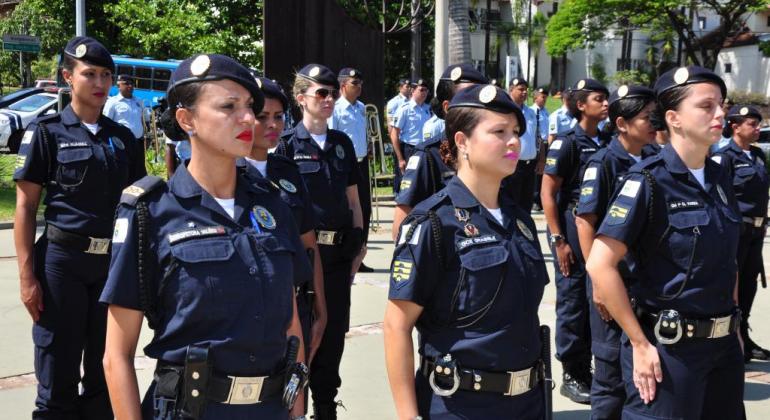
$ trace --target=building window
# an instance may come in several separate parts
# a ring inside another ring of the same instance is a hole
[[[706,17],[698,17],[698,28],[701,30],[705,30],[706,28]]]
[[[732,64],[730,63],[725,63],[724,66],[724,72],[725,74],[733,72],[732,71]]]

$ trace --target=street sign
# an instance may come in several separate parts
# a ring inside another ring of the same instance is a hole
[[[40,38],[35,36],[5,34],[2,38],[4,51],[17,51],[39,53],[40,51]]]

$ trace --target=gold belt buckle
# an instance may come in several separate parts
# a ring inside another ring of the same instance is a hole
[[[264,381],[267,377],[238,377],[228,376],[232,381],[228,399],[224,402],[227,404],[240,405],[261,403],[259,399]]]
[[[321,230],[319,231],[318,232],[318,243],[324,245],[333,245],[334,243],[335,232],[331,231],[327,231]]]
[[[510,371],[508,373],[510,377],[509,384],[508,392],[503,395],[508,396],[514,396],[522,394],[530,390],[530,380],[532,369],[528,367],[528,369],[514,372]]]
[[[729,331],[731,323],[732,315],[727,316],[713,319],[713,324],[711,333],[709,338],[720,338],[729,335]]]
[[[108,253],[110,243],[111,239],[101,238],[97,238],[89,237],[90,242],[87,250],[85,251],[86,253],[103,255]]]

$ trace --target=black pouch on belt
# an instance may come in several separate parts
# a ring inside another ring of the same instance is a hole
[[[197,420],[202,417],[205,409],[207,398],[206,392],[210,376],[212,370],[208,360],[209,352],[209,348],[190,345],[187,349],[187,354],[185,362],[183,383],[182,406],[183,414]]]

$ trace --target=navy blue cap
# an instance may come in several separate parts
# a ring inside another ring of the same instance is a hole
[[[335,89],[339,89],[339,83],[336,76],[328,67],[318,64],[312,64],[312,63],[303,67],[297,74],[299,76],[310,81],[324,85],[333,86]]]
[[[609,89],[600,82],[594,79],[586,78],[578,81],[570,90],[570,94],[576,92],[580,91],[591,92],[600,92],[605,93],[605,95],[609,96]]]
[[[518,78],[514,78],[511,82],[510,87],[518,86],[520,85],[524,85],[529,86],[528,81],[527,83],[526,79],[520,77]]]
[[[249,69],[230,57],[218,54],[203,54],[190,57],[181,62],[171,75],[168,86],[167,92],[171,92],[176,87],[189,83],[221,80],[226,79],[231,80],[241,85],[251,93],[254,103],[253,108],[255,113],[260,112],[264,104],[264,97]]]
[[[280,101],[285,112],[288,108],[289,104],[288,99],[286,95],[283,90],[278,83],[273,80],[263,77],[255,77],[256,81],[262,92],[266,98],[275,99]]]
[[[633,85],[622,85],[609,96],[608,102],[610,105],[622,99],[639,98],[647,98],[651,100],[655,100],[655,94],[653,90],[645,86]]]
[[[428,81],[424,79],[420,78],[415,81],[412,81],[411,84],[413,87],[418,86],[426,87],[426,88],[430,89],[430,85]]]
[[[727,119],[740,118],[755,118],[762,122],[763,117],[760,112],[756,107],[748,105],[737,105],[730,108],[726,116]]]
[[[80,36],[76,36],[68,41],[63,52],[69,56],[81,61],[94,65],[105,67],[111,70],[114,70],[114,62],[108,50],[98,41],[90,37]]]
[[[406,78],[403,78],[399,80],[399,86],[403,86],[404,84],[411,85],[411,83],[410,79]]]
[[[446,68],[441,77],[440,80],[449,80],[456,84],[464,83],[490,84],[489,79],[471,65],[469,64],[460,64],[458,65],[451,65]]]
[[[131,76],[127,74],[121,74],[117,76],[117,81],[120,82],[124,82],[133,84],[134,82],[134,78]]]
[[[526,130],[526,122],[522,111],[513,101],[506,91],[500,88],[490,84],[484,85],[475,85],[461,90],[455,94],[449,105],[448,109],[464,107],[483,109],[505,114],[514,113],[518,121],[520,133],[518,134],[523,135]]]
[[[723,79],[713,72],[705,68],[697,66],[689,66],[687,67],[681,67],[670,70],[661,75],[655,83],[654,90],[657,96],[659,96],[669,90],[676,87],[699,83],[713,83],[718,85],[721,91],[722,97],[726,99],[726,87]]]
[[[548,95],[548,91],[544,88],[540,87],[542,88],[537,88],[535,91],[536,93]]]
[[[338,75],[339,78],[346,77],[355,78],[363,80],[363,73],[361,72],[357,69],[350,67],[346,67],[342,69],[341,69]]]

